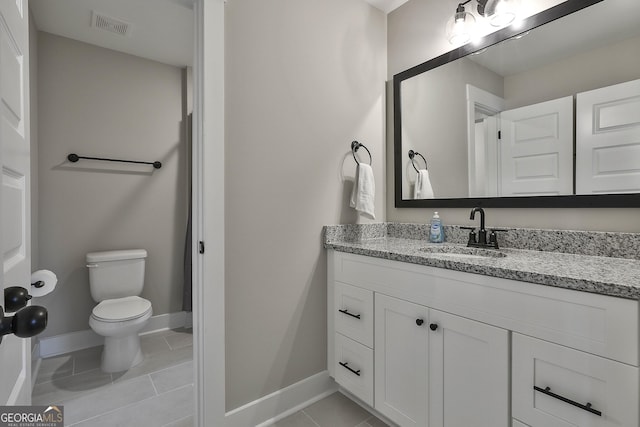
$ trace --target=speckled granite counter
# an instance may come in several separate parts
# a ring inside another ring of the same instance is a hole
[[[455,245],[464,247],[462,239],[466,242],[466,234],[456,226],[445,227],[445,236],[450,236],[450,241],[443,244],[432,244],[424,237],[427,225],[405,224],[384,224],[337,226],[327,226],[324,230],[324,247],[328,249],[386,259],[521,281],[631,299],[640,299],[640,261],[638,257],[639,234],[621,233],[564,232],[573,233],[571,246],[584,252],[584,245],[580,245],[580,234],[589,241],[603,239],[613,245],[618,252],[623,247],[627,252],[619,252],[622,257],[600,256],[613,249],[607,248],[599,250],[597,255],[569,253],[566,246],[555,243],[556,252],[525,249],[505,248],[499,250],[507,255],[501,258],[489,257],[455,257],[445,254],[427,252],[423,249],[430,246]],[[419,238],[406,238],[412,229],[412,235]],[[537,231],[545,238],[544,233],[534,229],[529,235]],[[549,229],[549,233],[561,233]]]

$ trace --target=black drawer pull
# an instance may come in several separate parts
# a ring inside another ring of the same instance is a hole
[[[534,390],[538,391],[549,396],[557,399],[562,401],[594,414],[598,416],[602,416],[602,412],[597,410],[593,409],[591,403],[584,405],[559,395],[552,392],[549,386],[544,389],[540,388],[541,387],[534,386]]]
[[[346,308],[345,310],[339,309],[338,311],[349,316],[359,319],[361,319],[361,315],[359,314],[354,314],[350,313]]]
[[[344,362],[339,362],[339,365],[343,366],[345,368],[354,374],[358,376],[360,376],[360,370],[354,370],[348,366],[348,363]]]

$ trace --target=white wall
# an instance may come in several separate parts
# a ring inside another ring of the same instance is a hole
[[[384,191],[384,84],[386,69],[386,19],[383,13],[360,0],[234,0],[226,4],[226,251],[226,407],[232,409],[326,369],[326,257],[321,241],[322,225],[363,221],[347,203],[356,166],[350,152],[350,142],[355,139],[365,144],[372,154],[376,186],[376,214],[378,222],[385,217]]]
[[[182,265],[186,222],[186,150],[181,131],[182,109],[181,69],[41,32],[38,39],[39,223],[39,266],[54,271],[58,276],[58,288],[40,302],[49,309],[49,325],[42,337],[87,329],[90,312],[95,303],[90,297],[85,257],[86,252],[112,249],[143,248],[148,250],[145,286],[142,296],[151,300],[155,315],[181,310]],[[72,165],[65,159],[72,151],[80,155],[145,160],[163,162],[162,168],[151,173],[152,167],[81,161]]]
[[[450,50],[444,39],[444,29],[446,21],[455,8],[455,4],[433,0],[410,0],[388,16],[388,78],[405,69],[419,64]],[[609,209],[605,208],[559,209],[521,209],[491,208],[487,211],[487,223],[494,226],[611,231],[640,232],[640,208]],[[406,208],[398,209],[394,207],[393,142],[393,103],[388,104],[387,128],[387,221],[428,223],[434,211],[438,211],[445,224],[470,224],[468,208],[459,209],[434,207],[430,209]],[[541,9],[560,2],[552,0],[538,0],[530,3],[534,8]],[[392,91],[388,83],[388,97],[392,97]],[[615,68],[617,64],[607,63],[608,67]],[[505,86],[505,96],[509,97],[507,85]]]

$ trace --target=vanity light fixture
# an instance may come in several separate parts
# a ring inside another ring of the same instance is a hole
[[[478,2],[477,8],[477,12],[479,16],[487,19],[491,26],[498,27],[503,27],[512,23],[516,20],[520,6],[520,0],[474,0]],[[472,13],[465,11],[465,6],[473,0],[467,0],[458,4],[455,14],[448,21],[446,27],[446,37],[450,44],[458,46],[465,44],[473,39],[476,31],[476,19]]]
[[[520,0],[477,0],[478,4],[477,10],[480,15],[488,19],[490,24],[495,27],[502,27],[510,24],[515,21],[520,7]]]
[[[473,0],[468,0],[459,4],[454,15],[448,20],[446,28],[446,36],[448,41],[453,45],[461,45],[470,41],[473,37],[476,25],[476,18],[470,13],[465,11],[465,5]]]

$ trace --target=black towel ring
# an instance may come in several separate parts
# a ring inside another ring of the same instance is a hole
[[[365,145],[362,144],[357,141],[353,141],[351,144],[351,148],[352,154],[354,159],[357,164],[360,164],[357,159],[355,155],[355,154],[358,150],[360,147],[364,148],[367,152],[370,158],[369,166],[370,165],[372,164],[372,157],[370,152]]]
[[[416,155],[421,157],[423,160],[425,164],[425,170],[429,169],[428,168],[428,165],[426,160],[424,156],[421,154],[412,150],[409,150],[408,155],[411,160],[412,164],[417,173],[418,171],[418,170],[415,165],[414,158]]]

